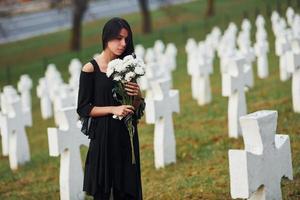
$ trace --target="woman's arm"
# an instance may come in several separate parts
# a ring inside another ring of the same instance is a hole
[[[119,116],[125,116],[129,114],[133,114],[134,112],[134,107],[129,105],[123,105],[119,106],[112,106],[100,107],[94,106],[91,111],[89,115],[92,117],[98,117],[113,114]]]

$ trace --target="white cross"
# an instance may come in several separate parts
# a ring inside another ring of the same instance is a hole
[[[0,116],[0,123],[2,147],[2,155],[4,156],[8,156],[9,154],[9,137],[7,120],[7,116],[9,107],[8,102],[9,102],[7,97],[9,97],[11,99],[15,99],[17,96],[17,92],[13,86],[9,85],[3,87],[3,93],[0,93],[0,105],[1,109]]]
[[[43,119],[49,119],[51,116],[52,118],[53,113],[52,109],[52,105],[49,94],[49,87],[47,86],[47,82],[45,78],[40,78],[39,80],[39,84],[36,89],[37,95],[40,99],[40,104],[41,114]]]
[[[155,167],[158,168],[163,167],[168,164],[176,162],[176,143],[174,133],[172,114],[174,112],[179,112],[179,95],[178,90],[170,90],[170,84],[168,80],[162,80],[152,83],[153,91],[155,92],[154,99],[146,102],[147,106],[152,108],[151,114],[154,116],[150,118],[156,120],[151,123],[155,123],[154,138],[154,145]]]
[[[7,124],[7,129],[9,145],[9,161],[11,169],[16,170],[17,170],[19,165],[22,165],[27,162],[30,161],[30,152],[29,145],[25,129],[25,122],[22,110],[22,104],[19,96],[12,101],[9,101],[8,106],[9,106],[6,120]]]
[[[293,49],[294,50],[287,53],[288,66],[287,71],[288,69],[288,72],[292,73],[292,92],[293,108],[294,112],[300,113],[300,39],[294,39],[292,42]]]
[[[265,39],[261,39],[257,40],[254,46],[254,51],[257,57],[257,72],[259,77],[262,78],[266,78],[268,75],[268,61],[267,54],[269,50],[269,44],[267,40]]]
[[[247,198],[253,200],[281,200],[282,198],[280,184],[282,176],[288,177],[291,181],[293,178],[292,169],[291,150],[289,136],[287,135],[275,135],[277,123],[277,111],[259,111],[240,118],[243,133],[243,137],[245,146],[245,150],[229,150],[229,158],[230,180],[231,194],[232,198]]]
[[[222,96],[229,96],[228,109],[228,121],[229,137],[237,138],[240,134],[241,136],[240,126],[238,121],[239,117],[245,115],[247,112],[247,108],[245,94],[245,87],[250,86],[251,84],[250,69],[244,69],[245,58],[239,56],[235,56],[230,59],[228,73],[223,74],[222,79]]]
[[[287,56],[287,52],[289,52],[291,48],[288,40],[287,35],[285,32],[285,30],[283,30],[283,33],[280,33],[275,42],[275,51],[277,56],[279,56],[280,61],[279,65],[280,73],[280,79],[281,81],[285,81],[289,79],[290,77],[290,75],[287,70],[287,61],[288,63]]]
[[[22,109],[24,114],[26,115],[24,119],[25,119],[25,124],[30,127],[32,126],[32,110],[31,95],[30,91],[32,87],[32,81],[29,76],[30,75],[24,74],[22,76],[21,74],[20,80],[18,83],[18,90],[21,94]]]
[[[13,107],[12,103],[17,101],[21,99],[20,98],[17,93],[16,89],[12,86],[8,85],[3,87],[3,92],[0,96],[1,100],[1,108],[0,125],[1,129],[2,145],[2,154],[5,156],[9,155],[9,137],[10,132],[9,131],[9,127],[13,126],[17,125],[13,123],[9,125],[9,117],[14,117],[15,115],[15,110]],[[21,124],[16,126],[23,126],[23,122],[25,126],[31,126],[32,121],[31,114],[31,109],[29,110],[25,110],[25,112],[22,104],[21,105],[22,109],[17,111],[18,115],[20,115],[23,120]]]
[[[153,114],[151,113],[155,112],[153,110],[154,107],[153,106],[154,92],[152,87],[151,86],[152,82],[154,82],[160,79],[162,79],[163,75],[159,70],[155,70],[158,68],[159,68],[159,64],[157,62],[154,62],[146,64],[146,75],[141,77],[142,79],[140,80],[144,80],[144,88],[146,88],[146,92],[145,99],[146,105],[147,105],[145,109],[145,119],[146,123],[151,124],[155,123],[155,119]]]
[[[30,75],[24,74],[22,76],[21,74],[20,81],[18,83],[18,90],[21,94],[22,104],[24,109],[31,109],[31,96],[30,91],[32,87],[32,81],[29,76]]]
[[[80,152],[80,146],[83,145],[88,146],[89,142],[88,138],[81,132],[77,124],[78,124],[77,116],[75,107],[69,107],[61,110],[63,113],[64,119],[61,119],[64,125],[62,125],[59,129],[55,128],[48,128],[48,134],[49,152],[50,156],[57,156],[61,155],[60,166],[60,198],[63,200],[84,199],[84,192],[82,191],[83,181],[83,173]]]
[[[74,96],[74,92],[73,94],[72,89],[70,86],[71,85],[63,84],[56,90],[56,92],[57,94],[53,100],[54,119],[55,124],[59,127],[60,127],[60,125],[63,121],[60,119],[64,117],[61,115],[64,115],[60,110],[66,107],[71,107],[76,106],[76,102],[77,96]]]
[[[213,73],[212,61],[211,62],[207,57],[198,58],[198,68],[196,68],[194,72],[192,77],[198,81],[192,86],[196,87],[192,90],[196,90],[196,98],[198,102],[199,105],[203,105],[207,104],[211,102],[211,95],[210,80],[209,75]]]

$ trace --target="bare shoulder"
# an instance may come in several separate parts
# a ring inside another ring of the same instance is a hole
[[[82,71],[92,73],[90,72],[94,72],[94,68],[92,64],[90,62],[88,63],[87,63],[83,66]]]

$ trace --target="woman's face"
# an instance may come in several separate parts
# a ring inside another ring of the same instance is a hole
[[[122,28],[120,32],[118,37],[115,39],[113,39],[109,41],[108,40],[107,47],[114,55],[119,56],[125,51],[126,47],[126,40],[128,36],[128,31],[124,28]]]

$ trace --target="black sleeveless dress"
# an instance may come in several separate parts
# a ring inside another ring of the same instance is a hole
[[[128,131],[123,121],[112,118],[112,115],[93,118],[93,123],[91,124],[90,143],[85,164],[83,190],[90,195],[109,194],[112,188],[134,199],[138,200],[142,199],[142,192],[140,167],[139,142],[136,121],[134,124],[136,132],[133,139],[134,143],[134,149],[136,164],[132,164],[130,139]],[[91,73],[82,71],[80,77],[77,112],[80,117],[89,117],[90,110],[95,106],[111,106],[120,105],[113,99],[112,90],[114,83],[111,78],[108,78],[104,72],[101,72],[99,67],[95,60],[90,61],[94,67],[94,72]]]

